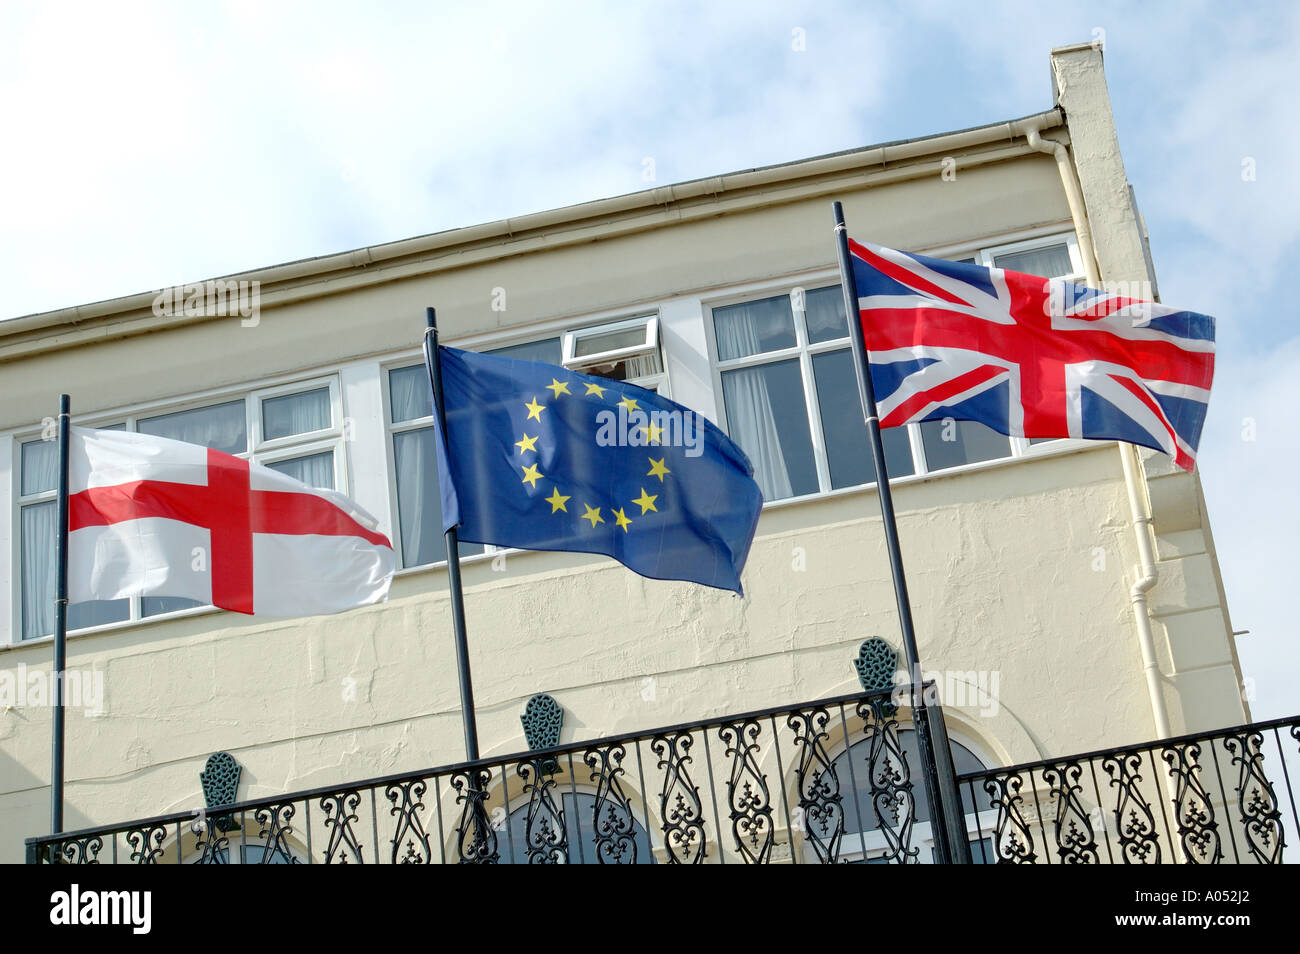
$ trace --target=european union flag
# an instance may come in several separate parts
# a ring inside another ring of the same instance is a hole
[[[457,525],[460,540],[527,549],[605,553],[646,577],[691,581],[741,593],[740,577],[757,525],[762,499],[749,459],[725,434],[703,417],[648,390],[622,382],[574,373],[553,365],[439,348],[447,434],[439,432],[437,452],[445,530]]]

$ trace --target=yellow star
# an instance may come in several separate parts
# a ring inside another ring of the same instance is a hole
[[[665,466],[665,458],[661,458],[657,460],[650,457],[651,469],[646,476],[655,476],[659,478],[662,484],[665,475],[672,472]]]
[[[536,452],[535,445],[538,437],[531,437],[525,433],[522,440],[514,444],[520,448],[520,454],[527,452]]]
[[[586,391],[586,397],[594,394],[603,399],[605,387],[590,383],[585,383]]]
[[[649,511],[657,511],[655,504],[658,495],[648,495],[643,487],[641,490],[641,496],[631,502],[642,507],[642,515]]]
[[[533,464],[523,468],[524,475],[522,482],[529,483],[532,488],[535,489],[536,481],[545,475],[538,472],[537,465]]]
[[[601,516],[599,508],[593,508],[589,505],[584,504],[586,512],[579,518],[589,520],[593,529],[597,523],[603,523],[605,522]]]
[[[546,387],[553,391],[555,400],[562,394],[571,394],[568,389],[568,382],[560,382],[553,377],[551,384]]]
[[[559,494],[558,487],[555,487],[551,496],[544,499],[552,505],[552,513],[559,511],[563,511],[567,513],[567,508],[564,503],[571,497]]]
[[[636,400],[625,396],[622,400],[618,402],[618,406],[624,407],[629,412],[633,411],[638,409]]]
[[[662,438],[663,428],[651,422],[648,426],[637,428],[640,430],[647,433],[649,443],[659,443]]]
[[[534,396],[531,403],[524,404],[529,410],[529,414],[527,419],[535,419],[541,422],[541,413],[545,406],[537,404]]]
[[[626,517],[623,511],[623,507],[619,509],[612,512],[616,520],[616,525],[622,528],[626,534],[626,532],[631,523],[630,519]]]

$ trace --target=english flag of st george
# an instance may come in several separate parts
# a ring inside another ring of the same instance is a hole
[[[1184,470],[1193,470],[1214,373],[1215,323],[1212,317],[1066,281],[917,255],[850,239],[849,246],[872,384],[882,428],[946,418],[981,422],[1003,434],[1028,438],[1078,438],[1125,441],[1165,452]]]
[[[309,486],[269,468],[204,447],[144,434],[71,427],[69,449],[69,600],[75,602],[141,596],[184,597],[249,615],[286,617],[330,614],[386,599],[396,563],[392,546],[369,514],[342,494]]]

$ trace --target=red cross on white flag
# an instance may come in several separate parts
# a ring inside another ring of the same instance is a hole
[[[283,617],[325,614],[386,600],[395,566],[394,550],[371,516],[351,500],[334,491],[316,489],[269,468],[208,448],[144,434],[73,427],[70,432],[69,601],[108,600],[134,596],[185,597],[240,613]]]

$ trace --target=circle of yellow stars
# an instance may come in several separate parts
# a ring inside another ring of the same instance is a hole
[[[625,513],[629,506],[640,506],[640,513],[632,513],[638,518],[652,512],[658,513],[656,502],[661,494],[651,494],[641,485],[639,496],[620,509],[607,508],[615,525],[626,533],[634,521]],[[536,443],[540,436],[527,434],[528,422],[535,420],[540,424],[548,405],[539,403],[535,395],[523,405],[528,411],[521,440],[515,442],[519,455],[537,452]],[[551,506],[551,514],[563,513],[569,514],[568,503],[573,497],[561,493],[557,485],[552,484],[552,493],[543,500]],[[647,478],[657,478],[661,486],[671,471],[666,465],[666,456],[658,458],[648,457],[650,468],[646,473]],[[519,465],[522,472],[522,483],[535,490],[538,481],[546,479],[546,475],[540,472],[538,463]],[[606,522],[601,508],[583,502],[584,511],[578,519],[587,521],[592,529]],[[552,383],[545,388],[552,392],[551,403],[558,401],[562,395],[575,396],[569,389],[570,382],[564,382],[552,377]],[[663,428],[650,421],[638,429],[646,434],[648,444],[657,444],[662,440]],[[603,401],[607,387],[583,381],[586,390],[582,397],[594,396]],[[625,395],[616,405],[630,412],[640,410],[637,399]]]

